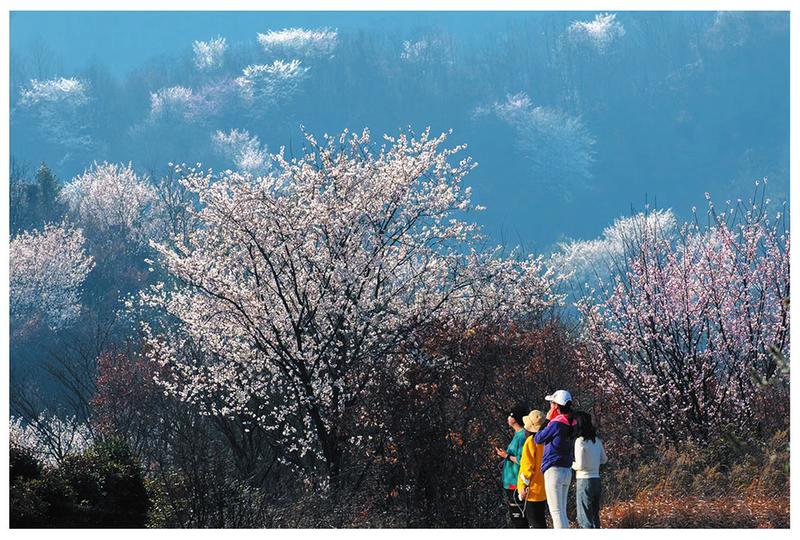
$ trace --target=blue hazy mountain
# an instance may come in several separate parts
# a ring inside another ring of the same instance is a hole
[[[303,140],[300,126],[315,135],[368,128],[375,134],[396,133],[400,129],[454,130],[449,143],[464,144],[479,166],[468,178],[476,201],[488,208],[479,218],[494,241],[545,252],[560,239],[596,237],[614,218],[646,205],[672,208],[685,217],[693,205],[702,206],[705,191],[720,201],[749,195],[754,179],[769,177],[773,199],[788,197],[789,151],[789,17],[787,13],[575,12],[484,13],[344,12],[12,12],[11,17],[11,153],[15,162],[35,165],[44,160],[61,180],[67,181],[96,161],[132,162],[134,167],[155,177],[165,172],[169,162],[200,163],[217,169],[235,166],[236,158],[219,145],[236,129],[261,150],[300,152]],[[196,41],[213,54],[213,38],[225,38],[224,50],[205,67],[197,62]]]

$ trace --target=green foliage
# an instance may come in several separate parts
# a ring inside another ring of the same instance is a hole
[[[144,526],[148,505],[148,498],[140,468],[133,458],[127,444],[119,438],[111,438],[97,443],[81,455],[68,457],[60,468],[44,469],[38,477],[31,477],[31,457],[20,454],[12,461],[12,470],[18,471],[17,475],[12,474],[11,495],[11,527],[119,527],[132,528]]]
[[[134,461],[129,448],[122,439],[111,438],[95,445],[82,455],[68,458],[62,468],[62,472],[70,485],[75,489],[79,499],[79,507],[76,518],[83,526],[118,527],[143,527],[147,510],[148,500],[142,476],[138,466]]]
[[[57,471],[48,471],[40,478],[32,480],[12,483],[10,498],[10,522],[12,528],[60,528],[74,526],[74,519],[76,495],[73,489]]]
[[[9,456],[10,466],[10,478],[12,484],[18,481],[37,480],[41,475],[41,464],[29,450],[11,445]]]

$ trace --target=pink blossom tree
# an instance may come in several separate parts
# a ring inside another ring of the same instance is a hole
[[[583,370],[610,398],[624,401],[626,410],[645,419],[663,435],[674,441],[685,439],[708,440],[715,428],[733,425],[744,431],[754,429],[742,419],[759,417],[756,408],[761,382],[784,376],[770,347],[789,357],[789,234],[783,228],[782,215],[769,217],[762,204],[746,203],[729,204],[719,214],[709,199],[708,224],[702,227],[696,219],[677,230],[659,228],[659,220],[639,220],[639,227],[627,235],[624,254],[618,258],[611,285],[579,303],[579,309],[585,318],[585,338],[589,347],[581,359]]]
[[[167,370],[158,380],[167,391],[213,415],[242,420],[247,429],[269,435],[286,463],[315,467],[321,463],[326,477],[338,476],[346,449],[358,443],[358,436],[347,432],[344,419],[361,399],[378,372],[393,364],[387,359],[422,349],[417,330],[434,321],[471,320],[475,325],[501,317],[534,316],[560,300],[552,291],[553,274],[544,271],[541,258],[502,257],[496,252],[479,252],[480,229],[466,218],[476,209],[462,180],[473,166],[469,158],[450,163],[461,147],[442,149],[445,136],[431,137],[427,130],[416,138],[402,134],[376,149],[367,131],[357,135],[345,133],[320,145],[309,135],[307,155],[291,159],[276,154],[274,173],[258,178],[228,171],[217,177],[191,170],[181,180],[201,201],[195,216],[202,225],[180,245],[154,244],[168,273],[175,277],[174,284],[159,284],[141,296],[145,304],[165,311],[176,324],[164,330],[145,325],[151,356]]]

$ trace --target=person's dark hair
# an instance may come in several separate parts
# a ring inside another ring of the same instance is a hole
[[[575,417],[575,413],[572,408],[573,402],[570,400],[563,405],[556,403],[560,414],[564,415],[570,423],[570,428],[566,433],[573,439],[579,436],[576,426],[571,425]]]
[[[572,409],[572,401],[568,401],[563,405],[557,404],[560,414],[565,415],[570,421],[574,419],[574,412]]]
[[[586,440],[590,440],[594,443],[597,435],[595,428],[592,423],[591,415],[589,413],[582,411],[577,411],[575,414],[576,425],[575,427],[576,437],[582,437]]]
[[[511,410],[509,414],[516,421],[519,426],[523,426],[523,417],[527,415],[528,413],[527,407],[522,403],[516,403]]]

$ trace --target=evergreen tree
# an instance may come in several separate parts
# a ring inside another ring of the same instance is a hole
[[[36,185],[38,208],[38,215],[40,223],[43,223],[60,220],[63,214],[63,210],[57,199],[61,188],[59,181],[50,168],[43,161],[37,170],[36,179]]]
[[[13,237],[23,230],[40,229],[47,223],[60,222],[64,216],[64,206],[58,199],[62,187],[59,180],[45,162],[41,163],[33,179],[30,178],[27,167],[12,159],[11,168],[9,176],[10,194],[10,231]]]

